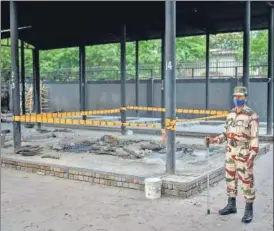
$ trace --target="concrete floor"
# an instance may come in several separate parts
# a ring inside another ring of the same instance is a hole
[[[255,183],[257,190],[257,198],[254,208],[254,219],[252,223],[247,225],[241,224],[240,220],[243,214],[244,202],[242,196],[238,196],[238,214],[222,217],[217,214],[218,209],[226,204],[225,185],[224,180],[210,190],[212,199],[210,205],[212,215],[206,216],[206,199],[205,194],[188,199],[181,199],[170,197],[163,197],[159,200],[151,201],[145,199],[144,192],[99,185],[89,183],[63,179],[6,169],[1,169],[1,231],[141,231],[167,231],[180,231],[184,230],[191,231],[232,231],[268,231],[273,230],[273,174],[268,174],[273,168],[273,147],[270,152],[258,159],[255,165]]]
[[[40,155],[28,157],[14,154],[13,147],[2,149],[2,157],[9,157],[18,160],[24,160],[36,162],[50,163],[58,165],[71,166],[80,168],[91,169],[97,171],[111,172],[121,174],[138,176],[139,177],[147,177],[163,175],[165,172],[166,154],[155,153],[142,159],[122,159],[116,156],[106,155],[96,155],[92,153],[83,153],[57,152],[49,149],[49,145],[59,144],[57,142],[64,141],[68,143],[83,140],[95,139],[107,134],[107,132],[86,130],[80,130],[72,129],[73,133],[59,133],[55,132],[57,138],[45,138],[49,134],[40,134],[34,129],[30,129],[22,128],[22,138],[31,142],[23,142],[22,145],[39,145],[45,148]],[[184,175],[191,178],[200,176],[207,170],[206,159],[206,149],[192,153],[196,155],[184,154],[181,152],[176,154],[176,173],[180,175]],[[216,169],[223,166],[225,149],[224,149],[223,145],[217,147],[222,148],[223,152],[219,152],[213,153],[210,157],[210,169]],[[108,134],[117,136],[120,139],[130,139],[134,140],[138,139],[147,140],[161,140],[161,136],[154,136],[135,134],[123,137],[119,133],[109,132]],[[177,140],[184,144],[204,146],[204,142],[203,139],[184,138],[177,138]],[[41,158],[42,155],[58,156],[61,159],[49,159]],[[12,137],[10,135],[7,139],[12,139]],[[8,141],[12,144],[12,140]]]
[[[120,139],[147,140],[161,140],[161,136],[154,136],[138,134],[123,136],[116,132],[109,132],[86,130],[71,129],[72,133],[54,132],[57,138],[48,138],[49,133],[41,134],[36,131],[36,129],[27,129],[22,126],[22,138],[30,142],[24,142],[21,144],[38,145],[44,147],[42,154],[37,156],[29,157],[14,154],[13,147],[2,149],[2,157],[10,157],[19,160],[25,160],[39,162],[90,169],[97,171],[111,172],[120,174],[131,175],[142,177],[147,177],[163,175],[165,172],[166,157],[165,153],[161,154],[155,153],[142,159],[131,160],[118,158],[117,156],[105,155],[97,155],[90,153],[81,153],[57,152],[53,150],[50,150],[49,145],[57,144],[61,141],[70,142],[76,142],[76,140],[86,140],[99,138],[106,134],[116,136]],[[195,177],[203,175],[207,170],[206,153],[205,147],[203,150],[194,150],[194,155],[179,153],[176,154],[176,174],[187,177],[191,180]],[[224,145],[216,145],[216,151],[210,157],[209,161],[210,169],[214,170],[223,166],[225,158],[225,152]],[[183,144],[204,146],[204,140],[200,138],[196,138],[177,137],[176,140]],[[60,157],[60,159],[42,159],[41,155],[50,155]],[[11,124],[3,124],[5,128],[12,129]],[[11,134],[6,138],[11,140],[8,142],[12,144]],[[54,128],[47,128],[52,131]]]

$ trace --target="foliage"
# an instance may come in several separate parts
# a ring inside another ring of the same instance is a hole
[[[40,52],[40,68],[41,78],[52,80],[63,76],[64,79],[78,79],[79,63],[79,48],[69,48],[67,49],[59,49]],[[115,79],[119,78],[120,60],[120,44],[105,44],[107,45],[90,46],[86,47],[86,58],[87,78],[97,79],[102,78],[102,71],[108,74],[110,78]],[[139,51],[140,77],[146,77],[151,74],[156,75],[160,75],[161,53],[161,40],[152,40],[148,41],[139,41]],[[176,63],[199,61],[205,59],[205,36],[194,36],[196,37],[177,38],[176,45]],[[210,49],[231,49],[236,51],[238,60],[242,60],[243,33],[232,33],[230,34],[219,34],[210,36]],[[267,53],[268,35],[267,31],[255,31],[251,33],[251,60],[267,63]],[[126,44],[127,75],[134,79],[135,71],[135,42],[131,42]],[[10,48],[1,46],[1,67],[2,73],[1,78],[8,79],[10,74]],[[31,50],[25,50],[26,77],[31,76],[32,68],[32,57]]]
[[[252,61],[256,63],[267,63],[268,57],[268,32],[266,31],[255,31],[257,32],[253,32],[252,35],[250,43],[250,53]],[[239,52],[241,56],[242,53],[242,48],[241,47]]]
[[[240,49],[243,45],[243,34],[241,33],[228,33],[224,34],[219,34],[210,36],[210,44],[211,48],[220,49],[225,49],[236,50]]]

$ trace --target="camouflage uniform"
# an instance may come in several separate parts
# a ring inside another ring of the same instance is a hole
[[[257,154],[259,149],[258,135],[258,131],[259,119],[256,113],[246,106],[244,106],[242,110],[238,113],[237,113],[235,108],[228,114],[225,127],[225,131],[220,135],[214,138],[215,143],[222,143],[227,140],[227,148],[225,168],[225,176],[227,184],[227,192],[229,197],[237,197],[237,187],[238,183],[240,183],[244,196],[247,202],[253,202],[255,198],[254,182],[253,171],[253,166],[247,167],[247,160],[252,156],[254,159]]]

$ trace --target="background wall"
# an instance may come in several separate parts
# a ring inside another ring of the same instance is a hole
[[[86,99],[87,105],[87,110],[118,108],[120,107],[120,81],[95,81],[87,83]],[[46,83],[49,90],[49,111],[72,111],[79,110],[80,105],[79,90],[79,82],[69,82],[65,83],[59,82],[49,82]],[[186,108],[205,109],[205,79],[178,79],[176,89],[176,102],[177,108]],[[217,79],[211,78],[209,86],[209,109],[228,110],[233,107],[232,100],[232,95],[233,89],[237,84],[236,79],[228,78]],[[248,102],[249,106],[259,114],[261,121],[266,121],[267,93],[267,79],[250,79],[250,93]],[[139,91],[139,106],[146,106],[161,107],[161,80],[157,79],[149,79],[147,80],[140,80]],[[126,105],[135,106],[135,81],[127,81],[126,88]],[[160,113],[140,112],[140,116],[151,116],[160,117]],[[134,116],[136,112],[128,112],[127,116]]]

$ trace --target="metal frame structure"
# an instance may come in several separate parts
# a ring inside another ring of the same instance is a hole
[[[268,46],[268,78],[267,97],[267,134],[269,135],[273,132],[273,128],[272,124],[273,120],[273,93],[274,65],[274,4],[270,5],[272,6],[269,10],[269,19]]]
[[[80,70],[79,83],[81,100],[80,101],[80,110],[85,110],[86,83],[85,78],[85,45],[103,44],[120,41],[121,45],[121,122],[126,122],[126,77],[126,41],[136,41],[136,103],[138,107],[139,71],[139,65],[138,40],[162,37],[162,87],[161,91],[162,107],[166,107],[166,113],[162,113],[162,128],[166,128],[167,136],[167,150],[166,171],[171,174],[175,174],[175,135],[174,122],[176,114],[176,85],[175,72],[176,68],[175,55],[175,44],[176,36],[207,34],[206,61],[206,105],[208,109],[209,79],[209,35],[215,33],[241,31],[244,27],[244,72],[243,85],[249,89],[249,38],[251,29],[269,29],[269,72],[268,93],[267,130],[268,135],[272,132],[273,104],[273,49],[274,37],[273,6],[267,2],[251,2],[247,1],[243,4],[239,2],[177,2],[170,0],[165,1],[165,11],[163,11],[164,5],[158,2],[132,2],[136,7],[131,6],[129,12],[121,14],[122,16],[110,7],[111,11],[115,12],[116,17],[113,18],[113,22],[104,23],[100,26],[93,24],[91,28],[97,28],[97,36],[95,31],[91,36],[87,34],[85,25],[74,31],[66,27],[72,19],[63,16],[56,26],[52,25],[58,36],[47,35],[41,29],[44,19],[40,8],[49,8],[55,6],[61,7],[62,2],[49,2],[39,3],[17,2],[11,1],[0,4],[9,4],[9,20],[2,20],[4,29],[10,24],[10,31],[1,32],[2,37],[11,37],[11,44],[13,103],[13,116],[20,116],[20,100],[18,46],[18,38],[36,47],[33,51],[34,75],[33,83],[34,89],[35,113],[40,113],[40,91],[39,50],[46,49],[76,46],[80,46],[79,65]],[[29,30],[19,31],[19,26],[30,21],[30,17],[23,18],[22,22],[18,21],[18,10],[22,10],[20,16],[31,13],[29,9],[34,13],[33,17],[38,17]],[[13,126],[14,146],[16,151],[21,145],[21,133],[20,122],[14,121]],[[24,89],[24,57],[21,61],[22,84]],[[221,12],[230,11],[227,9],[234,9],[234,14],[228,13],[227,18],[221,18]],[[141,9],[145,12],[136,26],[134,23]],[[97,22],[98,14],[88,14],[93,16],[92,21]],[[54,20],[56,14],[62,12],[56,9],[52,12]],[[83,18],[78,14],[78,23],[84,23]],[[127,129],[122,125],[121,131],[124,135]],[[22,43],[21,55],[24,56],[24,44]],[[7,19],[7,12],[3,11],[3,18]],[[119,34],[111,28],[119,28]],[[244,19],[241,17],[243,9],[245,13]],[[254,23],[252,28],[250,22],[252,18]],[[68,6],[77,6],[67,2]],[[96,3],[101,7],[104,3]],[[266,15],[265,9],[270,9]],[[30,8],[27,4],[34,4]],[[93,3],[80,3],[84,5]],[[144,22],[150,22],[149,26]],[[165,37],[162,36],[165,30]],[[147,8],[142,4],[147,4]],[[50,40],[49,36],[54,37]]]

